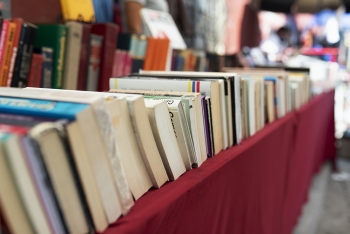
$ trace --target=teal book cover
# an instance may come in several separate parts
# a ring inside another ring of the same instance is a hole
[[[0,113],[15,114],[22,115],[43,117],[59,119],[61,118],[65,118],[70,120],[74,120],[76,115],[80,112],[87,108],[90,105],[85,104],[66,102],[55,101],[41,100],[20,98],[6,97],[0,97]]]

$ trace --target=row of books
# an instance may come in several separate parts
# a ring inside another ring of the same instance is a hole
[[[228,73],[220,73],[144,71],[127,77],[111,78],[109,82],[110,89],[108,93],[53,89],[31,88],[20,89],[10,88],[0,88],[0,201],[2,205],[0,211],[4,219],[2,225],[12,233],[81,233],[102,232],[122,215],[126,215],[136,201],[152,187],[159,188],[169,180],[175,180],[187,171],[201,166],[207,159],[253,135],[269,123],[307,102],[310,97],[307,86],[308,80],[307,74],[301,72],[292,74],[283,70],[245,70],[226,68]]]

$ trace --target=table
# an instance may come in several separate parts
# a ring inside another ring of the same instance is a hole
[[[127,216],[121,218],[107,229],[103,234],[126,233],[179,233],[183,234],[208,233],[267,234],[290,234],[301,212],[302,205],[307,199],[308,190],[312,177],[317,171],[325,160],[330,159],[334,161],[336,151],[334,133],[334,90],[313,98],[310,102],[299,109],[290,113],[285,117],[265,126],[265,128],[253,136],[245,140],[240,144],[222,152],[203,163],[201,167],[187,172],[175,181],[167,183],[159,189],[152,189],[137,201]]]

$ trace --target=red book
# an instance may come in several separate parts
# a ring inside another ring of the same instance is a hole
[[[22,30],[23,20],[24,19],[19,18],[15,18],[11,20],[13,21],[12,22],[16,24],[16,31],[14,39],[13,47],[13,51],[9,70],[7,82],[7,87],[10,87],[12,82],[12,78],[14,69],[15,62],[16,60],[19,43],[20,38]]]
[[[42,72],[42,68],[44,59],[42,54],[34,54],[33,52],[32,58],[28,81],[27,86],[30,87],[35,87],[40,88],[41,86]]]
[[[3,66],[2,61],[3,61],[4,53],[7,37],[9,26],[9,21],[7,20],[3,20],[3,23],[1,31],[0,42],[0,64],[1,68]]]
[[[87,24],[83,24],[83,31],[81,45],[80,56],[79,67],[78,80],[77,89],[80,90],[86,90],[87,75],[89,60],[90,37],[91,31],[91,25]]]
[[[114,55],[117,42],[118,28],[117,24],[109,23],[102,23],[100,24],[93,24],[92,26],[91,33],[103,36],[103,42],[101,50],[101,59],[100,72],[98,82],[98,91],[109,91],[109,80],[112,76],[113,71]]]

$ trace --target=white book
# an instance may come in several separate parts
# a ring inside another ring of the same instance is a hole
[[[245,79],[247,81],[248,95],[248,122],[249,136],[253,136],[256,132],[256,120],[255,115],[256,117],[255,110],[256,110],[255,105],[255,78],[253,77],[244,76],[243,79]]]
[[[168,105],[169,113],[173,127],[175,135],[180,151],[180,152],[187,171],[192,169],[192,164],[195,162],[194,157],[194,151],[193,142],[189,141],[188,135],[191,135],[186,119],[185,113],[182,104],[181,100],[175,100],[168,97],[145,96],[146,99],[159,100],[165,101]]]
[[[165,96],[174,99],[181,100],[183,105],[184,110],[187,124],[188,124],[191,133],[186,136],[191,145],[193,145],[193,163],[198,164],[195,166],[199,166],[207,159],[202,157],[203,148],[205,149],[204,129],[203,122],[203,116],[201,102],[201,95],[198,93],[178,92],[156,91],[130,90],[112,90],[109,92],[115,93],[136,94],[156,96],[157,95]]]
[[[133,78],[124,78],[120,79],[116,78],[110,78],[110,89],[143,90],[154,90],[182,92],[199,92],[211,98],[212,110],[213,130],[214,134],[215,154],[219,153],[223,147],[223,139],[221,117],[222,112],[220,102],[220,87],[218,81],[198,81],[176,80],[172,80],[144,78],[137,79],[137,81]],[[207,156],[207,149],[201,147],[201,153],[203,162]],[[205,136],[199,136],[203,138]],[[203,125],[203,118],[202,123]]]
[[[158,100],[144,99],[147,110],[150,123],[153,134],[164,165],[166,169],[168,175],[170,179],[175,180],[180,176],[186,171],[181,155],[180,151],[173,129],[171,122],[167,105],[164,101]]]

